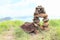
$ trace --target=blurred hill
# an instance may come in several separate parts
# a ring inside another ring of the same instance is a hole
[[[3,17],[5,18],[0,18],[0,23],[2,21],[11,20],[13,18],[9,17]]]

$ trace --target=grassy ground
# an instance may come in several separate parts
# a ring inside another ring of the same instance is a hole
[[[24,22],[19,20],[13,21],[8,21],[0,22],[0,40],[56,40],[60,40],[60,19],[56,20],[58,19],[54,20],[50,20],[49,23],[49,29],[51,30],[47,31],[42,31],[39,33],[35,35],[31,36],[31,35],[24,32],[20,27]],[[8,38],[9,39],[7,39],[7,38]]]

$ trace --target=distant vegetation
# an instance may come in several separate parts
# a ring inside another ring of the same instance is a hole
[[[16,37],[16,40],[27,40],[28,39],[29,40],[29,36],[30,38],[29,34],[25,33],[20,27],[23,23],[24,25],[24,22],[19,20],[16,20],[14,21],[9,20],[7,21],[0,22],[0,33],[1,35],[4,31],[8,31],[11,25],[12,27],[13,25],[15,32],[14,33]],[[56,28],[56,31],[55,29],[57,36],[57,40],[60,40],[60,19],[56,20],[58,19],[54,20],[50,20],[49,23],[49,27],[54,28]],[[54,31],[53,30],[53,32],[54,32]],[[38,38],[38,40],[39,40],[39,39]]]

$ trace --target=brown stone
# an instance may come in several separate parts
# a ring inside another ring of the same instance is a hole
[[[20,27],[26,32],[29,33],[34,32],[32,33],[36,33],[37,29],[33,23],[30,23],[28,22],[24,24]]]

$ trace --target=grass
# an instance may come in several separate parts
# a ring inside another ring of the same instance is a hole
[[[17,27],[23,24],[23,21],[15,20],[17,21],[8,21],[0,22],[0,33],[2,33],[4,31],[9,30],[11,24],[13,27]]]
[[[16,40],[34,40],[36,38],[32,39],[30,38],[31,36],[23,31],[20,27],[23,23],[24,25],[24,22],[19,20],[14,20],[16,21],[7,20],[9,21],[0,22],[0,35],[2,35],[4,31],[8,31],[10,28],[10,26],[13,26],[14,30],[14,34],[16,38]],[[49,20],[49,27],[51,28],[50,31],[47,32],[43,31],[42,31],[44,34],[45,40],[60,40],[60,19],[57,19],[53,20]],[[37,40],[40,40],[43,34],[39,34],[39,37],[38,35]],[[33,38],[33,37],[32,36],[32,38]]]

